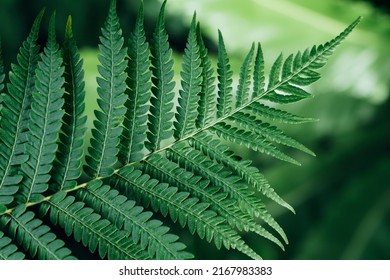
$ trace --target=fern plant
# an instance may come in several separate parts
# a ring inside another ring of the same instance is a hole
[[[167,218],[219,248],[236,249],[254,260],[262,257],[242,239],[242,233],[252,232],[271,241],[283,249],[288,242],[286,234],[264,206],[263,197],[269,198],[292,211],[292,207],[279,196],[256,167],[233,152],[226,143],[234,143],[290,163],[299,164],[296,160],[284,153],[279,146],[288,146],[310,154],[314,153],[269,122],[296,124],[314,121],[274,107],[274,105],[296,102],[312,96],[304,88],[321,78],[317,70],[324,66],[329,56],[358,23],[359,18],[331,41],[284,58],[280,55],[273,64],[266,83],[263,52],[260,44],[253,44],[241,67],[237,89],[233,85],[233,74],[221,31],[219,34],[217,66],[210,61],[195,14],[192,20],[183,57],[180,89],[176,98],[172,54],[164,21],[164,1],[150,43],[146,38],[143,22],[143,6],[141,2],[135,28],[127,41],[123,37],[116,10],[116,1],[112,0],[103,28],[99,46],[98,109],[95,113],[90,144],[85,143],[86,129],[84,75],[83,66],[72,31],[72,22],[69,16],[62,47],[57,42],[55,31],[55,13],[50,18],[47,44],[41,53],[37,40],[44,10],[35,19],[30,34],[19,50],[16,63],[11,65],[6,84],[2,59],[0,65],[1,114],[0,128],[0,259],[36,258],[41,259],[75,259],[67,243],[55,236],[60,230],[102,258],[115,259],[188,259],[194,257],[166,224]],[[154,216],[156,211],[164,217],[161,221]],[[89,149],[84,160],[85,145]]]

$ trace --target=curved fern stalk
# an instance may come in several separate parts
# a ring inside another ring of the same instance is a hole
[[[229,147],[222,145],[218,139],[213,139],[213,137],[205,132],[203,132],[194,136],[189,142],[191,146],[199,150],[212,159],[224,165],[224,166],[233,170],[242,177],[242,178],[247,184],[282,206],[288,209],[292,212],[296,213],[290,204],[289,204],[280,197],[270,185],[269,183],[256,167],[251,166],[251,161],[242,159],[229,150]]]
[[[201,63],[202,71],[202,80],[198,110],[198,115],[196,121],[196,127],[199,128],[205,127],[208,124],[215,119],[215,99],[216,95],[214,81],[215,83],[214,71],[209,58],[208,57],[208,52],[204,44],[203,38],[201,32],[200,25],[198,22],[197,27],[197,40],[199,47]]]
[[[247,103],[249,100],[249,95],[250,91],[249,90],[251,75],[252,62],[255,49],[255,45],[253,43],[249,52],[245,58],[240,70],[239,81],[237,90],[236,95],[236,106],[234,107],[239,107],[243,104]]]
[[[165,29],[165,21],[164,17],[166,1],[164,1],[160,11],[155,30],[152,39],[150,49],[151,53],[152,75],[152,93],[150,111],[148,118],[147,142],[145,144],[148,149],[152,152],[161,149],[161,141],[168,139],[173,135],[172,127],[174,114],[172,111],[174,104],[173,105],[174,94],[173,90],[175,86],[175,82],[173,80],[174,75],[173,68],[172,50],[169,45],[167,33]]]
[[[143,171],[161,179],[161,182],[167,183],[178,188],[179,190],[188,192],[197,197],[202,201],[210,204],[210,209],[213,210],[226,219],[229,224],[233,227],[237,227],[241,231],[251,231],[270,240],[279,246],[284,250],[283,244],[274,236],[260,225],[255,222],[250,216],[241,211],[237,205],[235,200],[228,198],[228,193],[221,191],[221,188],[213,185],[207,180],[202,179],[200,176],[196,176],[192,173],[188,172],[181,168],[176,164],[161,156],[157,155],[153,155],[144,161]]]
[[[58,192],[48,201],[41,204],[40,211],[41,216],[46,215],[49,210],[50,219],[53,224],[61,226],[64,230],[67,236],[73,235],[75,240],[82,243],[86,248],[87,246],[92,253],[98,249],[99,256],[102,258],[108,257],[108,259],[148,259],[148,254],[139,246],[134,244],[130,239],[126,231],[120,231],[106,219],[102,219],[100,215],[96,213],[90,208],[85,206],[84,202],[76,201],[74,196],[68,196],[63,192]]]
[[[63,75],[64,71],[63,62],[56,39],[55,30],[55,12],[50,19],[48,41],[37,67],[36,74],[35,90],[32,95],[32,100],[30,116],[29,129],[27,136],[26,153],[29,157],[27,162],[22,163],[21,168],[25,176],[19,189],[18,200],[23,203],[40,201],[44,198],[42,194],[48,189],[49,173],[52,168],[53,163],[58,146],[56,142],[59,136],[59,132],[61,127],[61,120],[64,113],[62,109],[64,102],[63,96],[64,92],[64,80]]]
[[[81,176],[82,168],[82,159],[84,151],[84,139],[86,131],[85,125],[87,117],[83,115],[85,108],[84,72],[82,68],[83,62],[79,55],[77,46],[72,31],[72,18],[69,16],[66,26],[64,46],[63,47],[63,56],[65,68],[64,76],[65,78],[65,93],[64,98],[65,102],[64,107],[65,113],[63,119],[63,124],[61,129],[59,145],[53,168],[51,174],[53,181],[49,188],[54,192],[62,190],[68,190],[74,188],[77,184],[77,179]]]
[[[19,251],[18,252],[18,247],[14,244],[13,244],[11,239],[7,236],[5,236],[3,232],[0,229],[0,260],[22,260],[25,258],[25,254]]]
[[[191,171],[207,179],[216,186],[222,188],[224,192],[228,193],[231,198],[236,200],[236,202],[242,211],[254,217],[260,217],[270,226],[276,230],[286,243],[288,243],[287,236],[283,230],[267,211],[263,203],[259,198],[255,196],[253,191],[249,189],[246,185],[240,182],[241,178],[233,174],[229,170],[225,170],[224,166],[215,162],[212,162],[209,158],[199,151],[187,146],[185,143],[179,143],[171,147],[168,158],[178,163],[181,167]]]
[[[119,155],[119,159],[121,163],[125,164],[139,160],[143,157],[144,144],[146,136],[147,126],[147,114],[149,110],[149,105],[151,85],[150,80],[151,76],[148,44],[146,40],[143,22],[143,2],[141,2],[134,32],[130,35],[128,51],[129,60],[128,75],[128,85],[129,89],[126,91],[128,98],[125,104],[127,110],[123,124],[124,129],[121,136]]]
[[[36,255],[40,259],[47,259],[56,260],[65,259],[69,260],[76,258],[71,255],[71,252],[68,248],[64,247],[65,243],[61,240],[57,238],[55,234],[51,232],[49,227],[45,225],[42,225],[42,221],[36,218],[34,213],[30,211],[26,212],[26,205],[19,205],[10,215],[5,215],[0,218],[0,223],[2,227],[8,226],[8,230],[11,237],[21,245],[25,251],[28,251],[33,259]]]
[[[220,30],[218,30],[219,37],[218,56],[217,70],[218,76],[218,84],[217,107],[217,119],[221,118],[230,113],[232,109],[232,81],[233,72],[232,72],[222,34]]]
[[[39,58],[39,47],[36,43],[38,36],[40,23],[44,12],[43,9],[36,18],[34,22],[29,35],[21,47],[17,56],[17,60],[19,64],[12,64],[10,74],[9,72],[8,94],[2,93],[0,99],[2,99],[2,104],[0,124],[0,155],[4,160],[0,160],[0,204],[10,204],[14,199],[14,194],[18,191],[20,183],[23,177],[17,171],[20,164],[28,159],[24,154],[24,144],[26,141],[27,124],[29,119],[29,110],[31,103],[31,98],[34,85],[34,80],[35,72]]]
[[[118,173],[115,173],[111,179],[113,186],[122,190],[129,196],[134,197],[143,202],[146,208],[150,205],[154,211],[160,211],[163,216],[167,216],[169,214],[171,219],[175,222],[179,222],[180,226],[184,227],[187,225],[191,234],[197,233],[201,239],[206,239],[207,243],[213,241],[218,249],[223,245],[228,249],[231,248],[236,249],[254,259],[260,259],[260,256],[249,247],[232,228],[227,225],[225,219],[217,215],[214,211],[208,210],[210,204],[201,202],[195,197],[190,197],[189,192],[181,192],[167,184],[161,183],[154,179],[150,179],[149,175],[145,174],[131,166],[123,167]]]
[[[124,42],[116,10],[116,1],[112,0],[110,4],[109,13],[103,28],[99,46],[100,51],[99,60],[101,64],[97,67],[101,77],[96,78],[99,85],[97,91],[99,96],[98,103],[101,111],[95,111],[96,118],[92,131],[91,146],[88,150],[89,154],[86,158],[87,165],[85,167],[86,173],[92,178],[108,176],[114,172],[114,167],[117,162],[118,146],[122,129],[121,125],[126,109],[124,105],[127,98],[125,94],[127,73],[125,71],[128,62],[125,59],[127,49],[122,47]]]
[[[179,92],[179,96],[176,116],[176,120],[174,123],[175,130],[174,131],[174,136],[176,140],[181,139],[189,134],[193,133],[196,129],[195,123],[198,115],[198,102],[199,102],[202,83],[202,72],[200,52],[196,32],[196,16],[194,13],[188,37],[186,48],[184,53],[181,76],[182,77],[181,84],[182,88]]]
[[[89,184],[85,189],[80,189],[77,193],[77,198],[84,202],[90,207],[114,224],[119,230],[123,229],[130,234],[133,242],[140,245],[142,249],[147,250],[151,258],[155,257],[158,259],[186,259],[193,258],[192,254],[185,252],[185,245],[177,241],[179,237],[169,233],[169,228],[162,225],[161,221],[155,219],[151,220],[152,213],[146,211],[141,207],[136,205],[135,201],[129,200],[124,196],[119,195],[118,191],[106,185],[102,185],[101,181],[95,180]]]
[[[265,80],[264,67],[265,63],[264,62],[264,58],[262,48],[260,43],[258,43],[256,56],[254,65],[253,84],[253,88],[252,99],[257,97],[263,94],[265,90]]]

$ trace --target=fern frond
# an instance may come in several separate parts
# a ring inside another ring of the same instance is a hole
[[[97,67],[101,77],[97,77],[98,87],[97,91],[99,96],[98,103],[101,111],[95,111],[96,118],[92,131],[91,146],[88,150],[89,154],[86,158],[87,165],[85,166],[85,170],[88,175],[93,178],[111,175],[114,171],[114,167],[117,162],[118,148],[119,141],[122,130],[121,124],[126,110],[124,104],[127,98],[125,94],[127,73],[125,71],[128,62],[125,60],[126,52],[126,48],[123,48],[124,39],[123,39],[118,17],[116,11],[116,1],[112,0],[110,6],[107,18],[104,25],[100,39],[99,49],[101,53],[99,56],[100,65]]]
[[[216,186],[222,188],[224,192],[228,193],[231,198],[235,200],[242,211],[254,217],[260,217],[280,234],[287,244],[288,242],[287,237],[284,231],[268,212],[260,198],[254,195],[254,192],[241,182],[241,178],[235,175],[230,171],[225,169],[223,165],[216,163],[199,151],[187,146],[186,143],[178,143],[171,148],[172,152],[168,154],[168,157],[179,164],[182,168],[186,168],[208,180]]]
[[[265,90],[265,80],[264,67],[265,63],[264,62],[264,58],[262,48],[260,43],[258,43],[256,56],[254,65],[253,84],[253,93],[252,98],[255,98],[263,94]]]
[[[175,114],[176,120],[174,123],[175,130],[174,131],[174,136],[177,140],[182,138],[196,130],[196,121],[198,113],[198,104],[200,97],[199,95],[202,87],[202,72],[200,52],[196,32],[196,15],[194,15],[192,21],[188,37],[186,48],[184,53],[181,76],[182,77],[181,84],[182,88],[179,92],[179,96],[177,109],[177,113]]]
[[[219,37],[218,54],[217,72],[218,74],[218,83],[217,106],[217,118],[221,118],[226,115],[229,114],[232,109],[232,86],[233,78],[232,80],[233,73],[230,64],[228,55],[226,49],[221,31],[218,30]]]
[[[278,159],[298,165],[301,164],[295,160],[281,151],[275,146],[265,138],[261,136],[256,134],[251,130],[244,129],[240,127],[236,127],[224,122],[220,122],[210,129],[220,137],[230,142],[239,144],[256,151],[269,155]]]
[[[305,86],[314,82],[320,78],[320,74],[316,71],[325,65],[329,57],[333,53],[335,49],[357,25],[360,22],[361,18],[359,17],[341,33],[337,37],[326,43],[324,45],[314,46],[310,49],[306,49],[302,55],[299,51],[295,56],[291,55],[284,62],[281,54],[274,63],[271,69],[267,92],[264,96],[265,99],[278,103],[288,103],[295,102],[308,97],[312,95],[299,86]]]
[[[161,183],[138,170],[131,166],[128,166],[123,168],[112,177],[112,184],[116,187],[124,191],[127,195],[138,198],[147,208],[149,204],[154,211],[160,211],[164,217],[169,214],[171,219],[175,222],[177,222],[183,227],[187,226],[192,235],[196,232],[200,238],[204,239],[208,242],[213,241],[218,249],[223,245],[227,248],[235,248],[250,257],[256,259],[260,258],[240,237],[235,231],[226,224],[226,220],[222,217],[217,215],[214,211],[208,210],[210,204],[201,202],[195,197],[190,197],[189,192],[181,192],[167,184]]]
[[[249,101],[249,93],[250,93],[249,89],[251,76],[250,72],[252,67],[252,63],[255,47],[253,43],[249,52],[245,58],[240,70],[238,88],[237,87],[236,98],[236,107],[240,107],[241,106]]]
[[[125,104],[127,110],[123,124],[124,129],[121,138],[119,153],[119,159],[121,163],[125,164],[139,160],[144,157],[143,152],[147,128],[147,114],[149,110],[149,105],[151,85],[150,81],[151,75],[149,58],[150,54],[148,44],[146,40],[143,22],[143,2],[141,2],[134,32],[130,35],[128,51],[129,60],[128,73],[128,90],[126,91],[128,98]]]
[[[82,159],[84,151],[84,139],[86,131],[85,125],[87,117],[83,116],[85,108],[84,72],[82,68],[83,62],[79,55],[77,46],[72,31],[72,19],[69,17],[66,25],[65,38],[63,49],[63,57],[65,68],[64,76],[65,78],[65,93],[64,98],[65,102],[64,107],[65,113],[63,119],[63,124],[61,130],[58,150],[51,174],[53,181],[50,185],[50,190],[55,191],[67,190],[71,189],[77,185],[77,180],[80,176],[82,171]]]
[[[154,155],[144,160],[144,172],[155,177],[161,178],[161,182],[167,183],[177,188],[182,191],[188,192],[197,197],[203,202],[210,204],[210,209],[213,210],[226,219],[229,224],[233,227],[237,227],[241,231],[252,231],[272,241],[284,249],[284,247],[278,239],[265,229],[254,221],[251,217],[240,210],[235,200],[228,198],[229,194],[225,192],[221,191],[221,187],[214,186],[207,180],[202,179],[202,177],[198,176],[179,167],[176,163],[172,162],[165,158],[158,155]]]
[[[196,121],[196,128],[202,128],[209,124],[215,117],[215,99],[216,95],[214,81],[215,83],[214,71],[210,60],[208,57],[208,52],[205,46],[201,32],[200,25],[198,22],[197,27],[197,40],[199,47],[201,61],[202,73],[202,81],[200,95],[198,110],[198,115]]]
[[[24,153],[24,143],[27,141],[26,136],[27,126],[29,118],[29,111],[34,85],[34,80],[35,72],[39,58],[39,47],[36,43],[38,36],[40,24],[44,11],[42,10],[35,20],[30,33],[20,49],[17,58],[18,64],[12,64],[9,75],[8,94],[1,93],[2,104],[0,124],[0,156],[4,159],[0,161],[0,204],[10,204],[14,199],[14,194],[18,191],[20,182],[24,176],[18,174],[18,166],[27,159]]]
[[[280,197],[270,185],[269,183],[256,167],[251,166],[251,161],[247,160],[243,160],[232,152],[227,146],[221,144],[220,140],[216,139],[204,132],[196,135],[189,141],[190,145],[195,148],[202,151],[206,155],[212,159],[225,165],[225,167],[230,168],[240,175],[245,182],[267,197],[271,199],[280,205],[288,209],[292,212],[296,213],[290,204],[289,204]]]
[[[50,259],[54,260],[67,259],[76,259],[71,254],[70,250],[64,246],[65,244],[62,240],[58,239],[55,234],[51,232],[49,227],[42,224],[43,222],[39,219],[35,218],[35,214],[30,211],[26,211],[26,205],[20,205],[10,214],[1,217],[0,222],[3,228],[6,226],[8,227],[9,235],[21,245],[25,251],[28,251],[33,259],[36,255],[40,259]]]
[[[173,91],[175,84],[173,80],[174,75],[173,68],[172,50],[169,45],[167,33],[165,29],[165,21],[164,17],[166,1],[165,0],[162,5],[153,35],[150,48],[151,54],[152,74],[153,72],[152,83],[153,84],[152,91],[153,95],[151,99],[150,113],[148,116],[148,126],[146,147],[152,152],[160,149],[161,145],[161,141],[168,139],[173,135],[172,127],[174,114],[172,111],[174,105],[173,100],[175,95]]]
[[[252,131],[258,135],[263,137],[270,141],[297,149],[307,153],[313,156],[316,156],[312,151],[305,146],[294,139],[288,136],[281,130],[274,126],[272,126],[268,123],[263,122],[255,117],[257,116],[238,112],[227,119],[231,120],[241,127],[245,128]]]
[[[86,207],[84,203],[80,201],[75,201],[75,197],[71,196],[66,196],[65,192],[58,192],[48,201],[41,204],[40,212],[43,216],[49,211],[50,220],[55,226],[57,224],[63,228],[67,236],[73,235],[75,240],[82,243],[86,248],[87,246],[92,253],[98,249],[99,256],[102,258],[108,257],[108,259],[148,259],[148,254],[138,245],[134,244],[128,236],[128,232],[119,230],[106,219],[102,219],[100,215],[94,212],[92,208]]]
[[[18,247],[14,244],[12,243],[12,239],[7,236],[5,236],[3,232],[0,229],[0,260],[23,260],[25,257],[24,253],[18,251]]]
[[[106,185],[102,185],[101,181],[95,180],[89,184],[86,188],[78,191],[77,196],[80,200],[84,202],[90,207],[114,224],[119,230],[123,229],[129,232],[133,242],[140,245],[142,249],[147,250],[151,258],[155,257],[158,259],[185,259],[192,258],[192,255],[184,251],[185,245],[177,241],[179,237],[170,233],[168,227],[162,225],[162,222],[151,218],[152,213],[145,211],[141,206],[136,206],[135,202],[119,194],[117,190],[112,189]]]
[[[19,202],[35,202],[43,199],[42,193],[48,189],[48,184],[50,177],[50,173],[58,146],[56,142],[59,136],[59,132],[61,127],[61,120],[64,113],[62,109],[64,102],[63,96],[64,92],[64,80],[63,75],[64,71],[63,62],[56,39],[55,30],[55,12],[50,19],[48,42],[41,57],[42,61],[38,62],[36,73],[35,89],[32,95],[32,100],[30,116],[29,129],[27,136],[28,141],[25,145],[26,152],[29,157],[28,162],[22,163],[21,168],[25,176],[20,188],[18,197]]]

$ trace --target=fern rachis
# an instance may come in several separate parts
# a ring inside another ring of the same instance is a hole
[[[184,259],[194,257],[164,223],[154,218],[151,211],[161,213],[164,219],[170,219],[218,248],[236,249],[252,258],[261,258],[242,238],[241,232],[253,232],[273,242],[282,248],[288,243],[286,234],[265,207],[262,195],[293,211],[292,207],[280,197],[256,167],[230,150],[221,140],[246,146],[251,149],[294,164],[300,164],[278,147],[287,146],[312,154],[314,153],[268,121],[297,124],[314,120],[294,115],[272,107],[269,102],[282,104],[300,101],[311,96],[304,88],[319,79],[318,69],[324,66],[327,59],[358,23],[358,19],[330,42],[289,56],[284,60],[281,54],[273,63],[266,88],[263,53],[260,44],[252,44],[240,70],[237,90],[233,90],[233,74],[222,35],[219,31],[217,77],[202,38],[200,23],[193,17],[183,58],[178,104],[174,109],[173,59],[164,22],[165,1],[162,6],[150,44],[145,34],[143,22],[143,4],[141,3],[135,27],[126,46],[116,11],[116,1],[112,0],[100,40],[99,51],[98,103],[86,163],[82,166],[86,117],[84,113],[84,73],[69,18],[62,53],[56,40],[53,15],[50,21],[49,39],[42,54],[35,42],[43,12],[39,14],[33,26],[31,34],[21,48],[17,65],[13,65],[7,86],[0,56],[0,131],[2,135],[0,139],[0,258],[11,259],[37,256],[43,259],[74,259],[65,242],[59,240],[50,229],[58,226],[92,252],[98,251],[100,258],[119,259]],[[80,178],[83,169],[89,178],[83,183]],[[11,102],[18,99],[17,107]]]

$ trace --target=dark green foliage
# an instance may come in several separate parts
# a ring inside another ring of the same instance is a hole
[[[77,185],[77,179],[81,176],[82,168],[82,158],[84,150],[84,140],[86,129],[85,125],[87,117],[83,115],[85,107],[84,74],[82,67],[83,64],[79,54],[73,34],[71,17],[69,17],[66,27],[64,47],[63,48],[63,56],[65,68],[64,76],[65,78],[65,94],[64,96],[65,102],[64,106],[65,114],[63,118],[63,123],[61,131],[58,151],[52,172],[53,182],[50,187],[53,191],[66,190],[73,188]]]
[[[43,15],[43,10],[37,17],[33,24],[30,34],[20,49],[17,58],[19,64],[12,64],[9,76],[8,93],[1,93],[2,107],[1,106],[0,133],[0,152],[2,160],[0,167],[0,204],[10,204],[14,199],[13,195],[18,191],[20,183],[23,177],[17,171],[16,165],[19,165],[28,158],[24,154],[24,143],[26,140],[26,134],[29,116],[29,109],[31,105],[32,92],[34,87],[34,80],[35,71],[39,58],[39,46],[35,45],[38,37],[39,26]]]
[[[102,217],[107,219],[119,229],[123,229],[127,231],[131,234],[132,240],[135,244],[139,244],[143,249],[147,249],[150,257],[153,258],[154,256],[159,259],[172,259],[177,258],[184,259],[191,258],[191,254],[183,251],[185,245],[176,241],[178,236],[167,233],[170,228],[163,226],[161,221],[150,219],[153,213],[144,211],[143,207],[137,206],[135,202],[126,198],[125,196],[119,194],[117,190],[111,189],[106,185],[102,185],[102,181],[94,181],[85,188],[78,191],[77,196],[89,206],[97,212],[101,213]]]
[[[20,260],[24,259],[25,255],[23,253],[19,252],[17,247],[16,245],[12,243],[12,241],[9,237],[5,236],[3,232],[1,230],[0,232],[0,259],[3,260]]]
[[[199,97],[202,87],[202,71],[200,53],[196,32],[196,16],[194,15],[192,20],[187,43],[184,53],[181,76],[182,77],[181,84],[182,89],[179,92],[179,96],[176,116],[176,120],[174,123],[175,128],[174,132],[174,136],[176,140],[183,138],[196,130],[196,124],[195,124],[198,113],[198,104],[200,97]]]
[[[128,77],[128,83],[129,88],[126,92],[128,96],[126,103],[127,110],[123,124],[124,130],[122,135],[119,153],[119,160],[124,164],[140,160],[143,156],[143,151],[147,128],[147,114],[149,110],[149,104],[151,84],[150,79],[151,75],[149,58],[150,54],[144,31],[143,22],[143,4],[141,3],[135,29],[133,33],[130,35],[128,53],[129,58]]]
[[[215,81],[214,71],[210,60],[208,57],[208,52],[204,44],[199,23],[198,22],[197,29],[197,38],[199,47],[201,63],[202,71],[202,81],[198,111],[198,114],[196,122],[196,128],[202,128],[209,124],[213,120],[215,119],[215,96],[216,98],[214,81]]]
[[[116,0],[111,1],[107,19],[102,30],[101,43],[99,46],[100,53],[99,58],[101,65],[98,66],[98,70],[101,76],[97,78],[98,86],[97,91],[99,95],[98,104],[102,111],[95,111],[96,118],[92,132],[91,146],[88,150],[89,154],[86,158],[87,165],[85,166],[86,172],[92,178],[111,175],[114,171],[114,167],[118,160],[117,156],[119,151],[118,146],[120,136],[123,130],[121,126],[126,110],[125,104],[127,97],[125,94],[127,75],[125,71],[128,63],[125,59],[126,53],[126,48],[123,48],[124,39],[123,39],[118,17],[116,11]]]
[[[237,90],[233,91],[233,75],[221,32],[219,32],[218,60],[215,73],[201,34],[200,23],[193,17],[183,58],[178,104],[174,110],[173,60],[164,21],[165,2],[163,3],[149,47],[143,25],[143,7],[141,3],[134,30],[125,46],[116,10],[116,1],[112,0],[100,39],[99,72],[97,93],[99,109],[95,113],[94,127],[84,166],[82,167],[86,130],[84,79],[83,65],[72,33],[70,16],[67,24],[62,52],[56,42],[54,16],[50,19],[48,41],[42,54],[36,44],[42,12],[38,16],[26,41],[21,48],[17,65],[12,65],[6,91],[0,49],[0,118],[0,259],[22,259],[26,256],[41,259],[72,259],[70,250],[66,248],[67,239],[60,241],[50,230],[50,223],[103,259],[186,259],[194,257],[171,229],[164,224],[168,219],[219,248],[235,249],[250,258],[261,259],[260,255],[243,240],[243,234],[256,234],[274,243],[283,249],[288,242],[286,234],[265,206],[264,196],[294,212],[293,208],[278,195],[258,169],[235,153],[223,141],[238,144],[290,163],[300,164],[283,150],[285,146],[313,155],[315,154],[269,121],[296,124],[313,121],[273,107],[273,103],[291,103],[311,96],[303,87],[315,82],[320,76],[316,71],[324,65],[327,58],[355,26],[359,19],[329,43],[289,56],[284,61],[281,54],[272,66],[266,89],[263,53],[260,44],[253,44],[241,67]],[[161,221],[155,218],[153,211],[164,217]],[[86,181],[82,175],[83,169],[88,177]],[[38,219],[35,211],[44,219]]]
[[[64,103],[63,95],[64,93],[64,80],[63,75],[64,71],[63,62],[55,34],[55,14],[53,14],[50,20],[49,33],[48,41],[37,67],[36,73],[35,86],[32,96],[31,110],[29,115],[30,119],[28,124],[27,143],[25,143],[25,150],[28,157],[28,161],[22,163],[21,168],[25,178],[20,186],[18,200],[23,203],[40,201],[45,196],[41,195],[48,189],[48,184],[50,177],[49,173],[52,168],[58,146],[57,141],[62,123],[61,119],[64,114],[62,107]]]
[[[172,51],[170,48],[168,41],[168,36],[165,30],[164,16],[166,1],[164,1],[163,5],[162,5],[151,43],[151,55],[152,71],[153,75],[152,80],[153,85],[152,90],[153,95],[150,101],[151,101],[150,113],[148,117],[148,127],[147,136],[148,142],[144,143],[151,152],[152,152],[160,149],[162,140],[169,139],[173,134],[172,128],[174,114],[172,111],[174,104],[173,105],[174,94],[173,90],[175,86],[173,69]]]
[[[19,205],[10,215],[2,216],[0,222],[3,228],[8,228],[10,238],[11,237],[18,242],[26,252],[27,250],[32,257],[37,256],[38,259],[51,259],[55,260],[64,259],[76,259],[70,255],[71,252],[68,248],[64,247],[65,243],[61,240],[57,238],[55,234],[51,232],[49,227],[45,225],[42,225],[42,221],[35,218],[35,214],[30,211],[26,211],[26,205]]]
[[[232,107],[232,85],[233,79],[232,81],[233,72],[232,72],[228,56],[223,39],[222,32],[218,31],[219,36],[218,59],[217,69],[218,75],[218,87],[217,110],[217,118],[220,118],[231,112]]]

